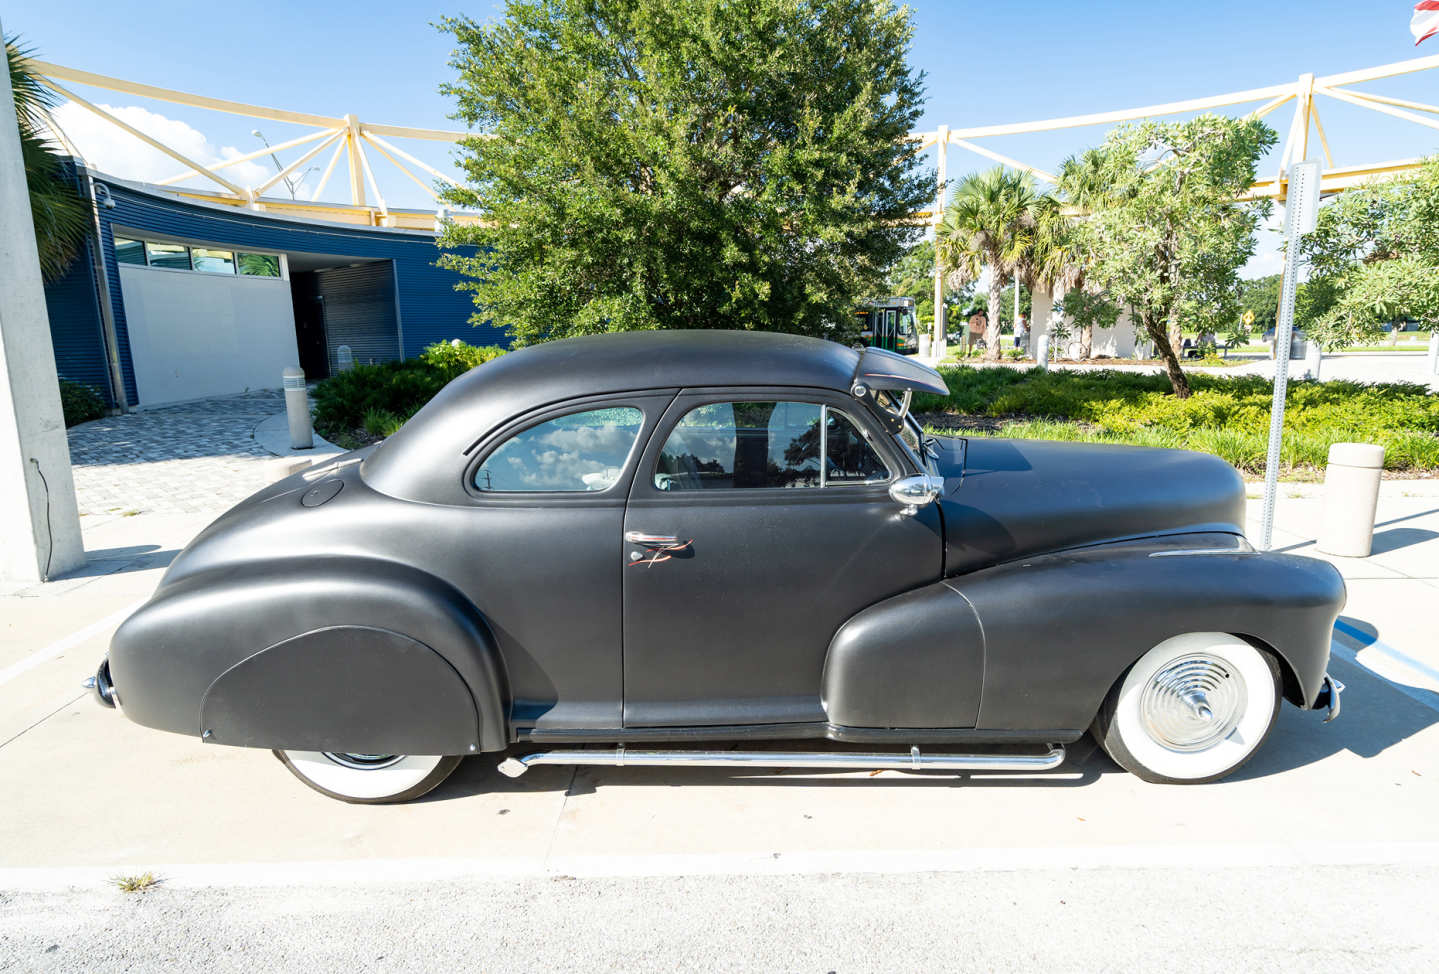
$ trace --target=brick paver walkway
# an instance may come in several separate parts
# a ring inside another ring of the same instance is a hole
[[[81,514],[114,514],[134,512],[189,513],[226,509],[265,485],[270,478],[264,461],[275,459],[253,439],[253,429],[265,418],[284,411],[283,393],[275,389],[146,410],[82,424],[67,431],[77,496]]]

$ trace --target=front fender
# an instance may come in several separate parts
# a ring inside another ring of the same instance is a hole
[[[396,563],[354,558],[311,558],[246,564],[187,575],[165,586],[118,629],[111,643],[110,668],[126,717],[162,730],[199,735],[205,730],[201,707],[213,684],[243,661],[265,653],[263,669],[238,670],[248,679],[281,679],[314,669],[316,652],[341,653],[333,638],[315,635],[338,628],[389,633],[432,651],[457,675],[470,698],[467,715],[450,714],[442,724],[473,729],[460,752],[501,750],[508,744],[505,675],[492,635],[474,606],[449,584],[429,574]],[[282,711],[308,706],[306,739],[279,745],[271,732],[232,735],[237,743],[306,748],[321,740],[335,742],[328,749],[391,753],[457,753],[452,733],[425,745],[407,737],[405,749],[343,744],[323,729],[355,724],[339,694],[295,697]],[[367,633],[361,640],[367,653],[384,661],[365,664],[380,683],[407,671],[395,662],[404,652]],[[374,717],[374,723],[421,726],[437,717],[417,713],[411,686],[392,696],[393,702],[410,701]],[[416,685],[440,686],[438,673],[417,653]],[[283,728],[302,718],[278,710],[256,724]],[[236,696],[237,681],[223,694],[228,712],[243,711],[248,695]],[[458,709],[462,696],[444,691],[435,706]],[[284,643],[311,658],[286,660]]]
[[[1293,678],[1293,703],[1310,708],[1321,691],[1329,656],[1332,627],[1346,597],[1342,578],[1332,566],[1316,559],[1237,548],[1235,537],[1194,535],[1094,547],[1024,559],[949,581],[975,608],[985,637],[985,673],[978,725],[987,728],[1026,729],[1088,726],[1109,688],[1144,652],[1171,636],[1194,631],[1222,631],[1245,637],[1274,650]]]

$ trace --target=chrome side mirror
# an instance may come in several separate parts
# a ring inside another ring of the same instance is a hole
[[[896,480],[890,487],[889,494],[896,503],[904,506],[904,514],[912,516],[918,512],[919,508],[932,503],[941,493],[943,482],[940,477],[927,474],[921,474]]]

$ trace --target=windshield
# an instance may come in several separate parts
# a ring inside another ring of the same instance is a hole
[[[891,416],[901,420],[901,425],[897,435],[923,467],[930,468],[936,456],[933,438],[925,435],[920,424],[908,410],[912,394],[908,391],[901,397],[895,396],[890,390],[875,390],[874,395],[875,402]]]

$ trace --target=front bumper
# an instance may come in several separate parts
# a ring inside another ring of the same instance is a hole
[[[1325,723],[1331,722],[1341,714],[1340,696],[1346,687],[1343,683],[1326,672],[1319,692],[1311,709],[1318,710],[1327,708],[1327,713],[1324,719]]]

